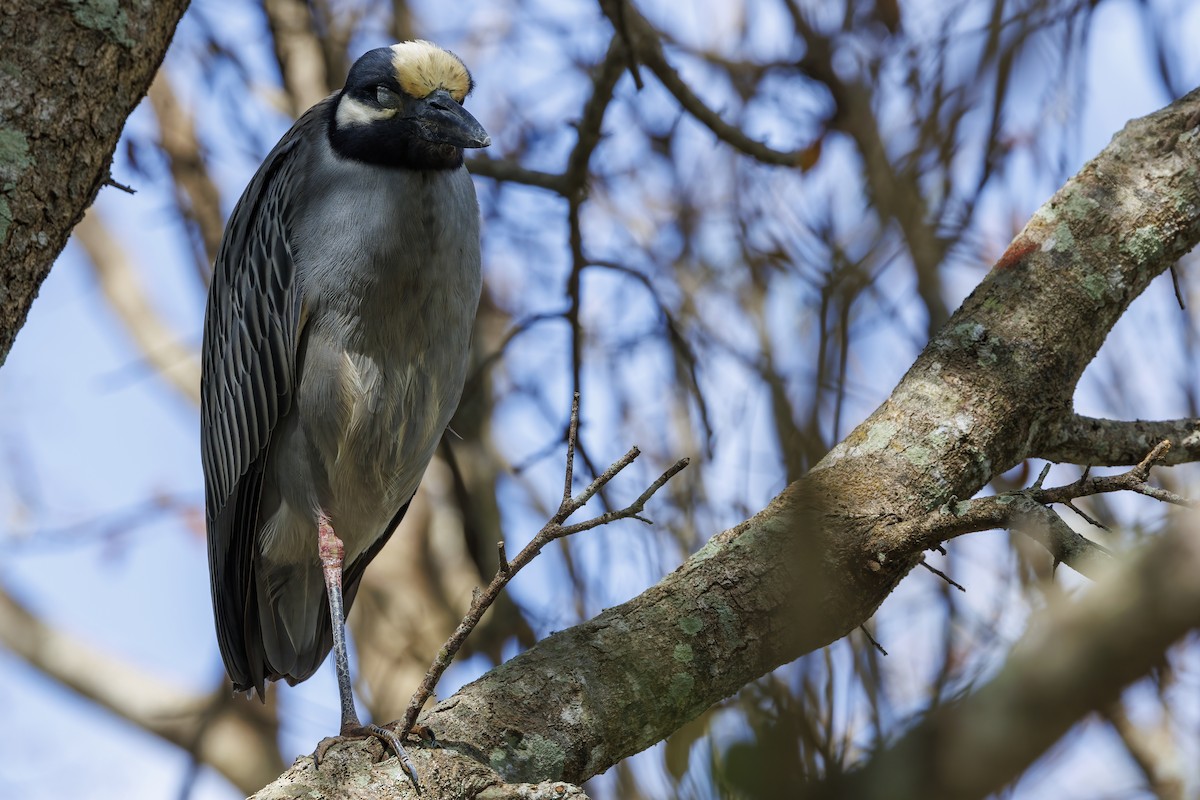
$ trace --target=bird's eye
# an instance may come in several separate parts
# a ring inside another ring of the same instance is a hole
[[[400,99],[398,95],[387,87],[382,85],[376,86],[376,100],[380,106],[387,108],[394,108],[400,106]]]

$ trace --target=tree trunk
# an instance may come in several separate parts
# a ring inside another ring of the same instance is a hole
[[[99,2],[85,0],[17,2],[5,0],[0,7],[0,194],[0,362],[4,362],[42,282],[71,232],[108,177],[112,157],[125,121],[147,90],[187,4],[186,0]]]

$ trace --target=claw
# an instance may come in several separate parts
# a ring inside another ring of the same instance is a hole
[[[426,725],[419,723],[415,723],[412,727],[411,734],[416,736],[420,739],[425,740],[431,746],[435,748],[440,748],[441,746],[435,735],[433,730]]]
[[[318,744],[313,754],[315,765],[319,770],[322,761],[330,748],[335,745],[348,740],[374,737],[383,742],[386,754],[389,748],[400,761],[403,769],[415,788],[420,788],[417,772],[400,740],[399,736],[392,730],[373,724],[367,724],[354,727],[344,728],[339,735],[324,738]]]

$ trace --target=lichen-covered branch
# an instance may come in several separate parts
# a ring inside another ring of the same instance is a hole
[[[1200,419],[1183,419],[1159,421],[1127,421],[1099,419],[1071,413],[1057,420],[1050,420],[1040,433],[1039,440],[1031,450],[1031,456],[1056,462],[1095,466],[1113,466],[1137,463],[1158,441],[1169,441],[1172,447],[1162,463],[1166,466],[1200,461]]]
[[[1111,565],[1112,555],[1106,549],[1075,532],[1048,506],[1052,504],[1064,504],[1077,511],[1072,503],[1076,499],[1098,494],[1124,491],[1142,494],[1167,503],[1187,507],[1196,507],[1196,502],[1148,484],[1150,469],[1168,461],[1172,447],[1167,439],[1155,445],[1132,469],[1118,475],[1096,476],[1085,475],[1073,483],[1061,487],[1043,488],[1041,482],[1045,475],[1030,489],[961,501],[952,500],[928,515],[907,520],[890,522],[885,529],[886,546],[879,548],[877,557],[871,562],[873,570],[892,559],[919,549],[931,549],[950,539],[969,533],[998,528],[1009,528],[1025,534],[1042,544],[1057,562],[1065,563],[1085,575],[1094,578],[1098,571]]]
[[[144,95],[172,37],[176,25],[187,6],[187,0],[165,0],[149,4],[124,0],[105,3],[65,3],[36,0],[21,5],[20,12],[0,14],[0,40],[4,41],[0,89],[6,101],[0,107],[0,289],[0,365],[4,360],[38,290],[69,234],[108,177],[113,152],[128,115]],[[86,75],[86,80],[63,80],[70,75]]]

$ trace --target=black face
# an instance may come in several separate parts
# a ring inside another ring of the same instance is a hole
[[[418,169],[455,169],[463,164],[463,148],[487,146],[491,141],[478,122],[444,90],[438,90],[424,98],[415,98],[405,93],[397,81],[390,48],[379,48],[364,55],[352,67],[344,89],[331,109],[328,127],[331,143],[335,151],[346,157],[384,166]],[[358,115],[339,126],[337,120],[339,105],[348,99],[353,101]]]

